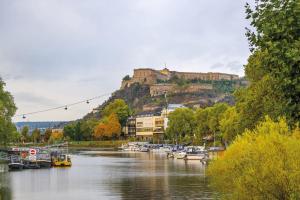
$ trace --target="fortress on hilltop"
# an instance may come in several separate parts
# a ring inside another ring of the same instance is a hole
[[[121,90],[135,83],[139,83],[145,85],[150,85],[150,92],[151,96],[156,96],[161,95],[166,92],[175,93],[189,93],[198,92],[204,90],[212,90],[213,88],[211,84],[200,83],[196,83],[190,84],[186,87],[178,87],[176,84],[167,82],[173,79],[178,79],[190,81],[195,80],[211,80],[215,81],[222,80],[238,80],[239,76],[234,74],[230,74],[215,72],[202,73],[198,72],[184,72],[170,71],[169,69],[165,68],[161,70],[156,70],[149,68],[139,68],[135,69],[132,77],[128,76],[122,80]]]

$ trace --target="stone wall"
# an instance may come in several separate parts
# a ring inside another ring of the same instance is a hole
[[[172,94],[177,93],[175,94],[182,93],[195,93],[200,92],[206,90],[212,90],[213,88],[214,87],[210,84],[190,84],[184,87],[179,87],[178,85],[174,84],[154,84],[150,86],[150,94],[151,96],[155,96],[164,95],[165,93]]]

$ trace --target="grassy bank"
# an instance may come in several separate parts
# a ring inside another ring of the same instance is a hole
[[[117,148],[121,146],[123,144],[129,142],[126,140],[112,140],[110,141],[73,141],[69,142],[69,147],[82,148],[86,148],[90,147],[95,148]]]
[[[109,140],[107,141],[72,141],[68,142],[68,145],[69,147],[78,148],[117,148],[121,146],[123,144],[128,142],[128,140]],[[49,145],[53,145],[54,144],[42,143],[25,143],[27,144],[19,143],[14,143],[7,146],[25,147],[33,147],[33,146],[37,147],[41,147]],[[6,149],[4,148],[7,148],[3,146],[2,148]],[[1,149],[1,145],[0,147]]]

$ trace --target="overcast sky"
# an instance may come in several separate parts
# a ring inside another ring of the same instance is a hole
[[[245,28],[248,23],[245,19],[244,6],[245,0],[78,0],[0,0],[0,75],[7,84],[6,89],[12,93],[18,108],[17,114],[25,113],[67,104],[114,91],[119,88],[121,80],[126,74],[132,75],[133,69],[137,67],[163,68],[165,63],[170,70],[203,72],[216,71],[243,75],[243,66],[246,62],[249,55],[249,49],[245,34]],[[30,116],[25,120],[34,121],[57,120],[72,120],[80,118],[108,97],[92,101],[89,105],[85,104],[72,107],[66,111],[64,109]],[[14,121],[22,121],[22,117],[15,117]]]

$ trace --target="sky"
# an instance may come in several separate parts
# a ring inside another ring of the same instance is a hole
[[[112,92],[119,89],[122,78],[127,74],[132,75],[133,69],[143,67],[161,69],[166,65],[170,70],[201,72],[219,72],[232,73],[244,76],[243,67],[250,53],[248,44],[245,34],[245,27],[249,26],[245,16],[245,0],[111,0],[0,0],[0,76],[6,83],[6,90],[10,91],[18,108],[16,115],[68,104]],[[109,95],[92,101],[88,104],[81,104],[71,107],[67,110],[62,109],[28,116],[25,121],[45,121],[74,120],[80,118],[107,99]],[[13,121],[24,121],[21,116],[15,116]]]

